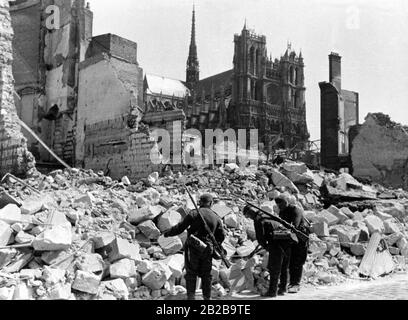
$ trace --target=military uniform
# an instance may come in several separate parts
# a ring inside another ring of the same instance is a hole
[[[280,292],[286,291],[288,280],[288,271],[291,253],[292,239],[277,239],[273,236],[282,228],[280,224],[260,215],[257,215],[254,220],[254,224],[258,243],[263,247],[268,250],[269,254],[268,268],[270,275],[270,282],[268,296],[275,297],[278,293],[278,287]]]
[[[303,273],[303,267],[307,259],[308,249],[309,242],[300,241],[297,243],[293,243],[291,247],[291,257],[289,266],[290,280],[290,287],[297,287],[300,285]],[[279,214],[281,218],[293,224],[295,228],[305,233],[308,233],[306,228],[302,210],[296,206],[290,205]]]
[[[194,300],[195,296],[197,277],[202,278],[202,284],[203,296],[205,300],[211,300],[212,274],[211,276],[212,267],[212,261],[214,253],[214,246],[202,220],[196,210],[194,210],[179,224],[165,233],[166,237],[176,236],[188,229],[188,238],[193,235],[205,243],[208,247],[204,252],[200,252],[189,244],[189,241],[186,241],[185,250],[185,261],[187,294],[189,300]],[[208,226],[214,235],[217,242],[221,245],[225,238],[224,228],[221,220],[215,212],[208,208],[200,208],[200,213],[205,220]]]

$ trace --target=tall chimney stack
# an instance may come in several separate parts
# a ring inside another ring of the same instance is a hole
[[[330,67],[329,65],[330,73],[329,78],[330,76],[329,82],[333,84],[337,89],[340,93],[342,88],[341,85],[341,61],[342,57],[337,53],[333,52],[329,55],[329,59]]]

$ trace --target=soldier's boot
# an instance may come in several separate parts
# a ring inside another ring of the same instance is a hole
[[[266,295],[268,297],[273,297],[273,298],[277,297],[278,291],[278,279],[275,279],[271,278],[270,281],[269,285],[269,289]]]
[[[203,296],[204,300],[211,300],[212,286],[212,277],[211,275],[209,276],[204,276],[202,279],[202,288]]]
[[[186,282],[187,296],[187,300],[195,300],[195,296],[197,285],[197,277],[187,276],[186,277]]]

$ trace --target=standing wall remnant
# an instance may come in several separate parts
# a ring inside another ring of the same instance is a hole
[[[366,119],[364,124],[357,128],[352,143],[351,157],[353,169],[353,175],[357,177],[368,178],[372,180],[388,187],[401,188],[408,190],[408,128],[391,121],[387,115],[379,114],[369,114]]]
[[[21,176],[26,175],[30,169],[35,168],[35,161],[33,156],[27,149],[27,140],[22,134],[15,106],[14,81],[12,71],[12,64],[13,58],[12,45],[13,31],[11,25],[11,21],[9,13],[9,5],[7,0],[0,0],[0,175],[2,176],[8,172]]]

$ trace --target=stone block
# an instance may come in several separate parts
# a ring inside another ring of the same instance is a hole
[[[4,249],[0,250],[0,270],[5,266],[10,263],[17,254],[17,251],[14,249]]]
[[[9,301],[13,300],[14,293],[15,289],[15,286],[11,286],[13,287],[4,287],[0,288],[0,301]]]
[[[138,234],[137,234],[135,238],[136,242],[140,245],[141,248],[148,248],[152,246],[150,239],[147,238],[144,234],[140,233]]]
[[[41,211],[42,211],[43,207],[45,204],[45,202],[40,198],[33,197],[26,199],[22,204],[21,208],[21,213],[24,214],[29,215],[33,215]]]
[[[100,282],[100,277],[95,275],[95,274],[78,270],[76,273],[76,276],[74,281],[72,285],[72,289],[82,292],[92,294],[90,295],[95,295],[98,293],[98,289],[101,281]]]
[[[351,243],[350,249],[352,254],[357,257],[364,256],[366,252],[366,248],[363,244],[359,243],[353,243],[352,245]]]
[[[389,247],[389,252],[390,250],[391,255],[397,256],[400,255],[401,252],[399,248],[393,247]]]
[[[243,245],[237,248],[236,253],[238,255],[241,257],[247,257],[255,250],[255,246],[252,241],[246,241]]]
[[[337,235],[341,244],[341,246],[346,247],[350,247],[351,243],[355,243],[358,241],[360,234],[360,230],[357,228],[342,225],[338,225],[330,228],[330,234],[333,235]]]
[[[167,281],[168,280],[164,271],[160,270],[160,268],[155,268],[149,272],[142,277],[142,281],[143,285],[144,285],[152,290],[161,290]]]
[[[36,237],[32,244],[36,252],[37,251],[57,251],[69,249],[72,243],[72,231],[70,226],[62,225],[58,225],[45,230],[45,231]]]
[[[153,262],[149,260],[142,260],[137,266],[137,271],[142,274],[145,274],[149,272],[153,269]]]
[[[269,213],[270,214],[276,214],[274,213],[279,211],[276,211],[276,203],[273,201],[269,201],[262,203],[262,204],[260,208],[261,209]]]
[[[76,262],[76,266],[79,270],[98,274],[102,274],[104,270],[105,264],[103,258],[98,254],[84,254],[78,258]]]
[[[15,224],[11,225],[11,229],[15,232],[18,233],[22,231],[24,231],[24,227],[22,223],[13,223]]]
[[[101,287],[105,290],[108,290],[116,299],[121,300],[128,300],[129,298],[129,291],[124,280],[122,279],[116,279],[109,281],[105,281],[101,283]]]
[[[62,284],[60,283],[50,289],[49,294],[48,296],[50,300],[70,300],[72,296],[71,287],[71,285],[69,284]]]
[[[130,186],[131,184],[131,183],[128,177],[126,176],[124,176],[121,180],[122,183],[126,186]]]
[[[163,251],[166,255],[169,255],[174,254],[178,252],[183,248],[183,244],[180,238],[178,237],[173,237],[165,238],[164,236],[160,236],[162,237],[159,237],[158,242]]]
[[[299,189],[293,184],[293,182],[277,170],[276,169],[272,169],[271,172],[272,176],[272,180],[273,184],[277,187],[284,187],[298,194],[299,193]]]
[[[150,202],[144,197],[142,195],[138,195],[135,199],[136,205],[140,208],[148,207],[150,204]]]
[[[388,246],[393,246],[399,242],[397,241],[399,241],[404,237],[402,233],[400,232],[393,234],[386,237],[385,236],[386,243],[387,241]]]
[[[119,278],[124,279],[134,277],[137,275],[135,263],[133,260],[127,259],[123,259],[118,261],[111,265],[110,266],[110,275],[112,279],[116,279]]]
[[[312,211],[308,210],[310,211],[305,211],[304,214],[305,218],[311,223],[315,223],[318,222],[317,217],[317,216],[316,212]]]
[[[185,262],[184,255],[180,254],[176,254],[169,257],[163,261],[170,269],[172,272],[172,276],[176,278],[180,278],[182,276],[183,272],[184,264]]]
[[[35,238],[35,237],[29,234],[24,232],[25,231],[20,231],[15,237],[15,242],[19,244],[28,243],[32,242]]]
[[[6,192],[0,192],[0,209],[1,209],[10,204],[14,204],[18,206],[19,207],[21,207],[22,203],[18,200]]]
[[[240,169],[238,165],[234,163],[229,163],[231,164],[226,164],[224,170],[225,168],[225,172],[229,173],[233,173],[239,171]]]
[[[227,206],[223,204],[215,204],[212,208],[213,211],[222,219],[226,216],[234,212],[233,211],[233,210]]]
[[[56,269],[48,267],[45,267],[42,274],[42,279],[44,280],[45,284],[47,287],[51,287],[57,284],[58,283],[63,283],[65,282],[66,270],[64,269]]]
[[[156,184],[158,181],[160,177],[158,172],[155,172],[153,173],[148,176],[148,181],[152,184]]]
[[[143,196],[150,201],[152,205],[157,205],[160,201],[160,194],[157,190],[153,188],[150,188],[143,192]]]
[[[384,224],[382,220],[376,216],[372,215],[368,215],[364,220],[365,223],[371,235],[377,232],[383,233],[385,230]]]
[[[322,257],[328,250],[327,244],[323,242],[317,241],[311,241],[310,243],[309,250],[311,253],[312,257],[316,258],[318,257]]]
[[[22,269],[19,274],[20,278],[33,279],[40,279],[42,276],[43,272],[39,269]]]
[[[318,222],[313,224],[312,227],[312,232],[316,234],[319,237],[326,237],[330,236],[329,228],[327,223],[324,221],[322,222]]]
[[[175,226],[181,222],[183,218],[182,215],[178,212],[173,210],[169,210],[160,217],[158,221],[158,227],[161,232],[164,232]]]
[[[236,249],[235,246],[234,246],[227,241],[224,241],[222,245],[222,247],[226,250],[227,254],[228,259],[229,258],[235,254],[236,253]]]
[[[316,218],[317,222],[321,222],[323,221],[327,223],[329,227],[335,225],[339,222],[339,219],[334,215],[326,210],[322,210],[317,216]]]
[[[393,219],[393,216],[390,215],[379,210],[376,210],[375,213],[376,216],[378,217],[384,222],[388,220]]]
[[[391,220],[387,220],[385,221],[384,222],[384,233],[385,235],[389,235],[393,234],[401,232],[400,231],[400,229],[397,223]]]
[[[110,232],[99,232],[93,236],[92,239],[95,245],[95,249],[99,249],[105,247],[109,245],[114,241],[116,237],[114,233]]]
[[[26,286],[28,285],[24,282],[20,282],[15,288],[13,296],[13,300],[19,301],[23,301],[34,300],[34,292],[33,288]]]
[[[14,204],[10,204],[8,205],[2,209],[0,209],[0,220],[10,225],[21,222],[22,221],[22,217],[20,208],[16,205]]]
[[[10,225],[2,221],[0,221],[0,246],[3,247],[8,245],[11,237],[13,233],[12,228],[11,230]]]
[[[131,243],[128,241],[120,238],[116,238],[109,246],[108,248],[109,256],[109,260],[110,262],[114,262],[121,259],[127,258],[136,261],[134,262],[138,262],[142,260],[140,256],[140,249],[139,245],[135,243]]]
[[[238,217],[235,213],[231,213],[233,214],[230,214],[225,217],[224,216],[224,221],[225,225],[229,228],[235,229],[239,227],[239,222]]]
[[[148,238],[152,240],[156,240],[160,237],[161,233],[160,231],[153,222],[154,221],[147,221],[143,223],[138,225],[138,229]]]
[[[354,215],[353,220],[356,221],[364,221],[364,217],[362,213],[360,212],[355,212]]]
[[[70,255],[67,251],[51,251],[49,252],[45,252],[41,255],[41,259],[45,264],[49,265],[53,265],[58,263],[62,261],[63,260],[67,259]],[[72,259],[73,261],[73,256]]]
[[[346,215],[349,219],[353,219],[354,218],[354,214],[348,207],[344,207],[340,209],[341,212]]]
[[[336,207],[332,205],[326,210],[335,216],[339,219],[338,223],[341,224],[345,222],[345,221],[349,219],[350,218],[341,211],[341,210]]]
[[[404,237],[401,238],[401,239],[397,241],[397,246],[400,250],[401,252],[405,250],[404,249],[408,248],[408,240]]]
[[[96,201],[95,197],[89,192],[87,192],[87,193],[80,196],[75,199],[74,202],[76,204],[80,204],[85,206],[86,207],[92,208],[94,205]]]

